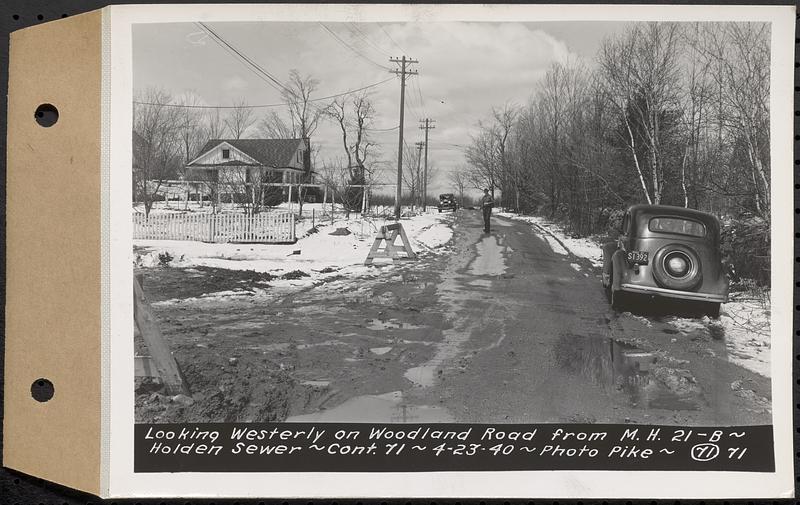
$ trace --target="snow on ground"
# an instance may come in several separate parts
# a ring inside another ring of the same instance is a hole
[[[300,286],[313,284],[316,280],[329,274],[365,277],[373,277],[379,275],[375,269],[363,263],[373,243],[375,235],[380,227],[393,221],[363,219],[354,214],[350,219],[338,219],[331,224],[317,225],[317,232],[308,234],[293,244],[239,244],[165,240],[134,240],[134,246],[143,249],[136,254],[135,263],[142,267],[154,267],[159,265],[159,255],[167,253],[173,258],[168,265],[178,267],[189,267],[200,266],[238,270],[249,270],[272,273],[277,276],[297,270],[305,272],[310,276],[289,280],[276,280],[269,282],[273,286]],[[452,236],[452,214],[436,214],[428,213],[401,220],[413,250],[419,254],[438,254]],[[304,220],[297,224],[298,233],[310,226],[310,221]],[[375,259],[374,264],[379,265],[393,262],[387,259]],[[351,232],[341,235],[329,235],[340,229]]]
[[[770,328],[770,310],[764,307],[763,301],[746,297],[744,293],[739,292],[731,294],[731,301],[722,305],[719,321],[712,320],[707,317],[701,319],[673,317],[666,321],[681,331],[686,332],[702,330],[708,330],[714,338],[724,338],[728,353],[728,360],[766,377],[771,377]]]
[[[693,318],[673,317],[666,321],[682,332],[687,332],[707,330],[715,338],[721,338],[725,340],[729,361],[767,377],[771,377],[770,326],[770,310],[764,307],[764,302],[746,297],[744,293],[731,293],[731,301],[722,305],[720,317],[717,321],[704,317],[700,319]]]
[[[724,329],[726,342],[730,360],[766,377],[771,377],[770,311],[764,308],[763,303],[757,300],[743,299],[739,300],[735,299],[723,305],[719,321]]]
[[[564,255],[572,254],[578,257],[589,259],[595,267],[602,267],[602,245],[596,240],[592,238],[571,237],[564,230],[562,226],[539,216],[529,216],[506,212],[497,212],[496,215],[527,222],[544,231],[540,235],[557,254]]]

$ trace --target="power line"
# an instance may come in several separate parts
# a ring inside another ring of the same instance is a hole
[[[379,52],[385,56],[391,57],[391,54],[385,51],[377,44],[372,41],[355,23],[348,23],[349,26],[358,33],[363,40],[369,45],[376,49]]]
[[[380,28],[388,38],[401,52],[405,54],[406,52],[403,48],[399,46],[396,41],[395,41],[384,27],[382,23],[377,23]]]
[[[421,86],[418,78],[415,83],[418,95],[420,101],[420,105],[423,111],[424,112],[426,108],[424,102],[423,93],[422,95]]]
[[[425,109],[423,105],[421,94],[419,91],[417,80],[411,82],[412,90],[412,94],[409,98],[413,100],[411,106],[417,111],[412,110],[411,112],[418,121],[421,121],[423,116],[425,115]],[[416,89],[417,93],[413,92]]]
[[[211,35],[213,40],[224,47],[232,51],[247,63],[248,68],[255,69],[257,75],[266,77],[266,82],[281,93],[288,93],[294,95],[293,91],[288,88],[281,82],[262,67],[219,35],[216,32],[203,22],[196,23],[204,30]]]
[[[200,105],[168,104],[163,104],[151,102],[134,101],[133,103],[144,105],[155,105],[168,107],[183,108],[210,109],[225,109],[248,108],[265,108],[285,106],[287,103],[266,104],[239,106]],[[314,102],[326,100],[354,93],[378,86],[394,80],[394,76],[389,78],[363,87],[319,98],[309,99],[308,102]]]
[[[323,27],[326,31],[340,43],[360,57],[366,61],[382,69],[386,70],[390,70],[389,67],[380,64],[371,59],[355,48],[346,42],[341,38],[330,28],[322,22],[318,22],[319,25]]]
[[[387,132],[394,131],[398,129],[399,129],[399,125],[389,128],[380,129],[376,128],[364,128],[362,129],[366,131],[381,132]]]

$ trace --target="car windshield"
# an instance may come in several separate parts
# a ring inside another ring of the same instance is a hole
[[[671,217],[656,217],[649,220],[649,230],[655,232],[664,232],[688,235],[699,237],[705,236],[706,232],[705,226],[701,223],[693,220]]]

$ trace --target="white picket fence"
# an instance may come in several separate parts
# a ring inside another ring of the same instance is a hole
[[[133,239],[178,240],[221,242],[290,243],[296,241],[294,214],[280,211],[257,214],[252,216],[241,214],[214,214],[208,213],[186,214],[175,213],[153,214],[146,218],[141,212],[133,214]]]

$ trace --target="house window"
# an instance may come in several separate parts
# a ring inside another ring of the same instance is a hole
[[[297,151],[297,161],[298,163],[302,163],[303,161],[302,157],[303,155],[303,151]]]
[[[228,149],[222,149],[222,158],[225,159],[229,159],[230,157],[230,150]]]

